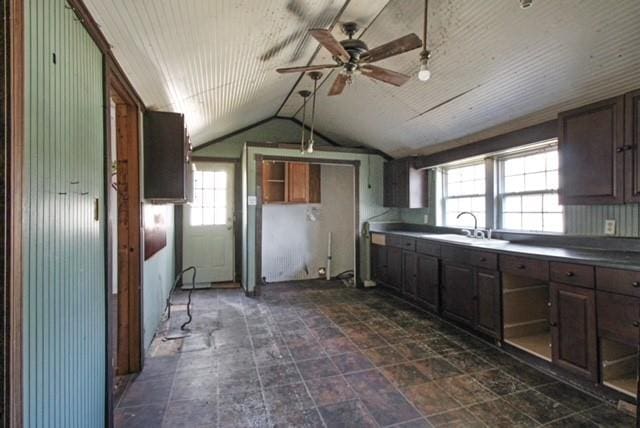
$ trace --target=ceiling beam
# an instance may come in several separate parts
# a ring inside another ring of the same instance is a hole
[[[236,130],[217,138],[196,146],[193,149],[193,153],[204,148],[223,141],[229,138],[249,130],[268,122],[276,118],[276,116],[271,116],[264,119],[260,120],[242,128]]]

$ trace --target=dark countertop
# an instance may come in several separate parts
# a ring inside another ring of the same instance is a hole
[[[640,271],[640,251],[626,251],[602,249],[561,247],[513,243],[508,243],[500,246],[476,244],[472,246],[454,242],[437,239],[430,239],[430,236],[439,234],[412,231],[390,230],[370,230],[371,233],[389,234],[434,241],[444,245],[450,245],[473,250],[479,250],[493,252],[501,254],[509,254],[575,263]]]

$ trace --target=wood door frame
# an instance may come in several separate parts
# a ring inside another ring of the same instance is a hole
[[[256,180],[255,184],[256,204],[255,229],[255,286],[252,295],[257,295],[262,282],[262,212],[263,208],[262,187],[263,172],[262,161],[276,161],[306,163],[310,163],[324,165],[349,165],[353,167],[354,179],[354,229],[355,263],[354,270],[356,281],[361,282],[360,255],[360,235],[359,231],[360,223],[360,194],[360,166],[361,162],[358,160],[351,160],[324,158],[307,158],[287,156],[273,156],[269,155],[255,154],[254,157],[256,164]]]
[[[113,277],[111,248],[114,243],[114,238],[109,227],[109,222],[105,222],[107,241],[106,259],[107,351],[107,423],[113,424],[113,391],[117,367],[124,357],[127,362],[126,367],[127,373],[135,373],[142,370],[144,357],[143,324],[143,266],[142,255],[141,168],[141,128],[140,111],[135,97],[130,92],[127,87],[107,60],[105,64],[105,187],[105,194],[109,195],[113,160],[111,156],[111,100],[114,100],[126,121],[124,135],[117,137],[116,145],[117,161],[127,160],[127,167],[129,202],[127,206],[128,212],[128,228],[123,231],[119,222],[115,218],[117,234],[127,232],[129,248],[127,252],[127,280],[123,283],[122,278],[118,277],[118,291],[116,299],[113,299],[112,286]],[[119,315],[114,318],[115,311],[120,312],[120,308],[126,303],[127,325],[126,332],[120,329]],[[120,354],[121,347],[112,342],[115,333],[118,343],[125,341],[127,346],[125,354]],[[118,132],[118,117],[120,113],[116,113],[116,132]]]
[[[234,217],[234,273],[233,278],[234,282],[240,283],[242,271],[242,227],[241,222],[243,213],[242,194],[242,175],[240,159],[236,158],[232,158],[205,156],[191,156],[192,163],[199,162],[226,163],[234,164],[234,205],[233,209]],[[182,205],[175,205],[175,223],[177,226],[175,230],[176,235],[174,243],[175,249],[175,262],[176,272],[180,272],[183,267],[182,259],[183,257],[183,239],[184,241],[183,217],[184,213]]]
[[[4,278],[2,326],[5,337],[3,344],[3,379],[2,416],[1,425],[19,427],[23,426],[23,299],[23,235],[22,231],[24,190],[23,185],[24,164],[25,126],[25,10],[23,0],[3,0],[3,32],[4,36],[3,55],[4,74],[3,78],[4,106],[4,127],[3,132],[9,142],[5,152],[5,176],[6,180],[5,211],[6,219],[4,232],[6,232]]]

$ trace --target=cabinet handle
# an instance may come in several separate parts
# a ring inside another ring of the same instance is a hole
[[[573,277],[575,275],[574,272],[568,271],[567,273],[566,271],[566,276],[569,277]]]
[[[616,153],[621,153],[625,150],[624,146],[622,147],[617,147],[616,149]]]
[[[632,281],[632,285],[635,289],[636,288],[640,287],[640,282],[636,281],[634,281],[633,283]]]
[[[551,322],[550,325],[552,327],[557,327],[557,323],[555,322]]]
[[[551,302],[547,302],[547,306],[550,307],[552,306]]]
[[[640,322],[638,321],[634,321],[633,324],[634,327],[640,327]]]
[[[521,270],[526,268],[527,267],[523,264],[521,264],[517,266],[518,267],[516,268]]]

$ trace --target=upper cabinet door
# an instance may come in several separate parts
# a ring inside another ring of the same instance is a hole
[[[624,203],[624,173],[623,169],[624,153],[623,141],[624,129],[624,95],[559,114],[560,202],[567,205]]]
[[[296,163],[292,162],[288,164],[288,202],[295,203],[305,203],[309,201],[309,163]]]
[[[640,155],[639,151],[640,139],[640,90],[632,92],[625,95],[625,172],[626,180],[625,184],[626,202],[640,202]]]

